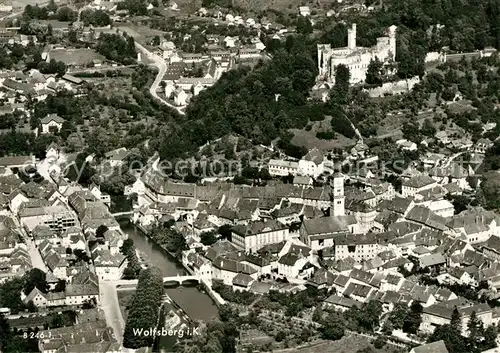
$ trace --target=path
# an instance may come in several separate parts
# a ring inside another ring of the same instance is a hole
[[[153,61],[155,65],[158,69],[158,73],[156,78],[149,90],[150,94],[156,99],[160,101],[171,108],[176,110],[179,114],[183,115],[186,113],[179,108],[169,103],[162,98],[157,94],[157,90],[160,85],[167,70],[167,65],[163,59],[151,52],[143,46],[135,41],[135,44],[138,49],[151,60]]]
[[[100,301],[100,306],[103,311],[105,315],[108,326],[112,328],[116,339],[120,344],[122,343],[125,324],[120,308],[115,283],[111,281],[99,281]]]

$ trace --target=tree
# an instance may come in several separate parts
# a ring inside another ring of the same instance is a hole
[[[428,340],[428,343],[435,342],[441,340],[443,340],[447,348],[450,353],[470,353],[469,348],[465,339],[451,324],[446,324],[438,327],[435,330]]]
[[[96,234],[95,232],[96,237],[103,238],[105,233],[109,230],[107,226],[103,225],[100,225],[96,230]]]
[[[484,333],[484,348],[489,349],[493,348],[497,346],[496,341],[498,333],[497,328],[496,326],[492,325],[487,327]]]
[[[422,320],[421,315],[423,311],[423,307],[422,306],[419,302],[415,301],[411,304],[410,311],[406,317],[403,324],[403,331],[409,333],[416,334],[419,328],[420,324]]]
[[[70,164],[63,172],[67,178],[71,180],[71,181],[75,181],[79,183],[84,185],[88,185],[92,176],[95,172],[86,159],[86,154],[80,152],[77,156],[74,164]]]
[[[296,29],[297,33],[302,34],[309,34],[313,32],[313,27],[311,21],[306,17],[302,16],[298,16],[297,21],[297,25]]]
[[[127,255],[134,247],[134,242],[132,239],[128,238],[123,242],[121,249],[120,247],[121,254]]]
[[[377,349],[382,349],[386,344],[386,339],[384,337],[380,336],[378,336],[373,343],[374,347]]]
[[[48,284],[46,281],[46,273],[41,270],[37,268],[34,268],[27,273],[23,276],[24,286],[23,291],[25,295],[28,295],[35,287],[39,289],[42,293],[47,293],[48,289]]]
[[[425,119],[421,129],[422,134],[428,137],[433,137],[436,133],[436,129],[432,123],[433,122],[429,119]]]
[[[366,77],[365,82],[368,84],[381,85],[382,83],[382,73],[383,63],[377,58],[379,57],[375,57],[375,59],[371,59],[367,69]]]
[[[457,331],[457,333],[461,335],[462,331],[462,325],[461,316],[457,308],[458,307],[455,307],[452,313],[452,315],[450,321],[450,325],[453,329]]]
[[[0,286],[0,306],[10,308],[12,313],[15,314],[24,309],[24,305],[21,299],[20,293],[23,291],[25,282],[22,278],[14,278],[7,281]]]
[[[155,337],[139,334],[135,334],[136,330],[149,330],[157,325],[158,312],[162,301],[163,289],[163,279],[160,270],[155,267],[151,267],[140,272],[136,291],[132,299],[131,304],[126,323],[123,339],[123,346],[127,348],[134,348],[149,347],[153,344]]]
[[[215,232],[213,231],[208,231],[210,232],[205,232],[200,235],[201,241],[201,243],[208,246],[214,244],[218,240]]]
[[[386,322],[391,324],[392,329],[402,329],[409,313],[407,306],[402,304],[396,303],[394,309],[390,314]]]
[[[478,351],[478,345],[484,338],[484,327],[482,322],[477,316],[474,310],[471,315],[467,324],[469,335],[468,339],[471,347],[471,351]]]
[[[379,323],[379,320],[382,313],[382,304],[378,301],[372,300],[362,306],[361,312],[358,319],[360,326],[368,330],[373,332]]]
[[[1,315],[0,313],[0,347],[3,352],[5,352],[5,349],[10,340],[11,336],[10,326],[7,320],[2,313]]]
[[[151,45],[152,44],[154,46],[159,46],[161,41],[159,36],[157,35],[153,37]]]
[[[329,315],[327,319],[321,332],[323,338],[330,340],[339,340],[344,336],[345,332],[345,323],[342,317],[338,313],[334,312]]]
[[[330,102],[334,104],[346,104],[348,96],[349,90],[350,71],[348,67],[342,64],[336,66],[335,71],[335,84],[333,88],[333,96],[330,97]]]

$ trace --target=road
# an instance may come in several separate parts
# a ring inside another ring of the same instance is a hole
[[[45,263],[42,258],[40,253],[31,237],[30,237],[22,226],[21,226],[17,217],[12,217],[12,218],[16,224],[18,230],[19,229],[27,247],[28,253],[30,257],[33,268],[39,268],[45,272],[49,271]]]
[[[167,70],[167,65],[163,59],[151,52],[143,46],[136,41],[135,44],[138,49],[151,60],[153,61],[155,65],[158,69],[158,74],[149,91],[152,96],[156,99],[160,101],[164,104],[178,111],[179,114],[183,115],[185,114],[183,110],[169,103],[158,95],[157,92],[159,86]]]
[[[106,318],[107,324],[113,329],[114,335],[117,341],[121,344],[123,339],[123,335],[125,324],[119,305],[117,293],[116,289],[116,285],[111,281],[102,281],[102,279],[99,283],[100,299],[100,306],[104,313]]]
[[[47,273],[49,271],[42,258],[41,255],[36,246],[32,240],[25,237],[29,255],[31,259],[32,265],[34,268],[38,268],[42,270]]]

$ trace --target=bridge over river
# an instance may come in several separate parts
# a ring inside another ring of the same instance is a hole
[[[163,280],[164,284],[176,283],[183,286],[184,282],[195,282],[199,283],[203,282],[200,276],[192,275],[179,275],[175,276],[171,276],[163,277]],[[134,287],[137,285],[138,281],[137,279],[133,279],[131,280],[119,280],[113,281],[116,286],[129,286]]]

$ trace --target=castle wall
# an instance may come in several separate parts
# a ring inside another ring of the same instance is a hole
[[[393,95],[398,94],[402,94],[412,90],[415,85],[420,82],[420,78],[417,76],[406,80],[400,80],[400,81],[384,83],[382,86],[369,89],[365,89],[368,93],[371,98],[380,97],[390,94]]]

